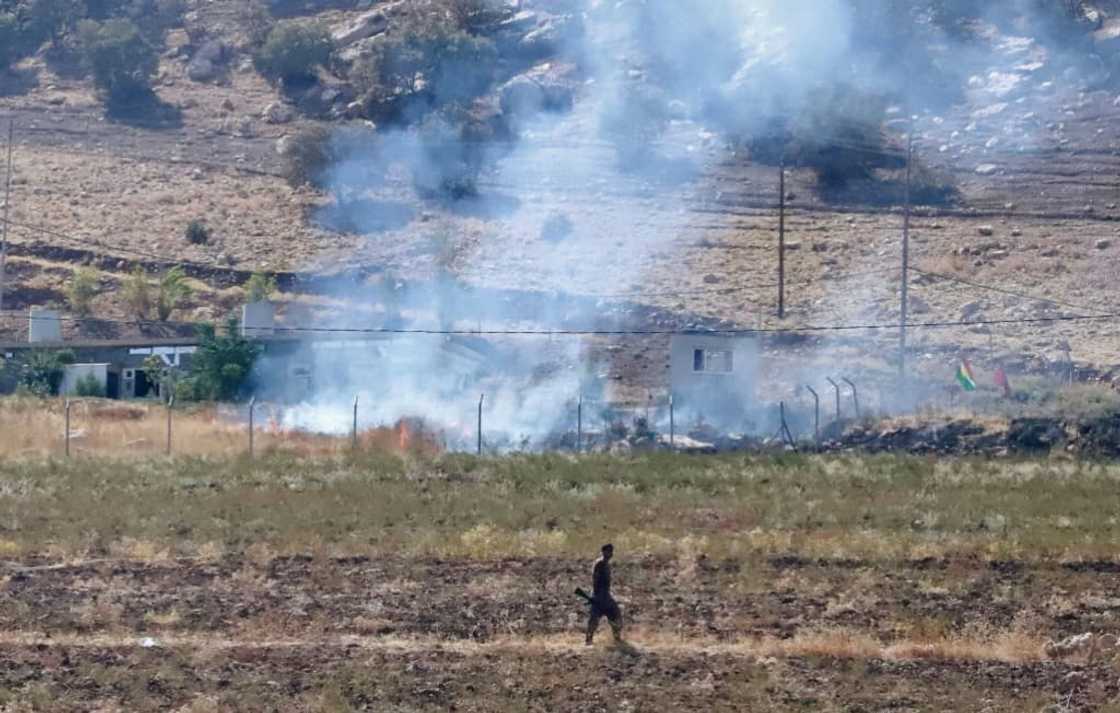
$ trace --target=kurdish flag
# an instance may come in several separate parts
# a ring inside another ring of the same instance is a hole
[[[975,391],[977,387],[975,377],[970,364],[968,360],[962,360],[956,374],[956,378],[963,389],[967,392]]]

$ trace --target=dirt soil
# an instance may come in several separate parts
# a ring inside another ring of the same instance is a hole
[[[619,563],[614,576],[634,648],[581,645],[582,607],[570,592],[587,574],[584,562],[535,558],[498,561],[230,556],[208,562],[95,561],[70,565],[32,561],[3,564],[0,634],[0,701],[31,701],[35,710],[230,710],[549,710],[951,710],[1038,711],[1059,702],[1071,710],[1097,710],[1120,693],[1115,666],[1104,660],[1049,661],[1039,650],[991,656],[863,655],[832,649],[763,648],[760,641],[793,642],[822,631],[845,632],[890,644],[1016,631],[1038,642],[1088,631],[1120,633],[1120,568],[1113,563],[1039,564],[962,561],[867,562],[782,559],[719,562],[652,559]]]

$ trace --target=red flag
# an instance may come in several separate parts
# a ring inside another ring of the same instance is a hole
[[[1003,389],[1005,397],[1010,398],[1012,397],[1011,387],[1005,370],[1001,366],[996,369],[994,376],[995,385]]]

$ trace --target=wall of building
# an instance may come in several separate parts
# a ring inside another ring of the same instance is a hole
[[[674,335],[671,341],[670,366],[671,389],[675,403],[682,414],[702,415],[706,421],[730,428],[742,428],[751,418],[751,410],[755,408],[759,355],[757,343],[753,338],[697,334],[691,335]]]

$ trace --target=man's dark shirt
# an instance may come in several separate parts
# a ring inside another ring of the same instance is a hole
[[[606,560],[601,558],[596,561],[593,570],[593,598],[597,601],[601,601],[605,602],[611,600],[611,576],[610,563]]]

